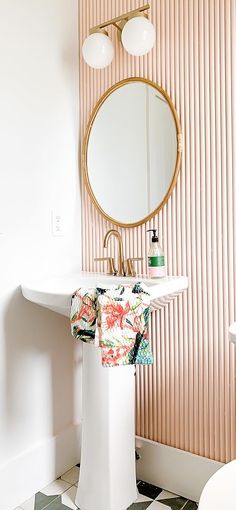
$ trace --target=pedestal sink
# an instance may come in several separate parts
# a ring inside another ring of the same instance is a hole
[[[82,510],[125,510],[137,499],[135,468],[135,421],[134,405],[135,387],[134,366],[122,366],[110,368],[103,368],[101,362],[100,349],[90,344],[83,344],[83,397],[82,440],[80,478],[75,503]],[[151,304],[152,310],[160,308],[188,287],[188,277],[167,277],[155,280],[140,276],[136,278],[129,278],[108,276],[96,273],[79,272],[71,275],[42,279],[37,282],[26,283],[21,286],[24,297],[31,301],[58,313],[69,317],[70,311],[71,296],[78,287],[93,287],[101,285],[109,285],[142,281],[148,286],[151,297]]]

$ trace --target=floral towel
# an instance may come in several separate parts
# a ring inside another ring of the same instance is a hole
[[[90,343],[95,343],[96,330],[97,318],[97,293],[96,289],[79,288],[72,296],[70,320],[71,320],[71,331],[72,335],[76,338],[80,338],[82,341]]]
[[[122,285],[108,289],[101,288],[93,289],[78,289],[72,297],[71,318],[71,328],[73,336],[87,342],[92,342],[101,347],[102,353],[102,365],[110,367],[118,365],[135,364],[149,364],[153,363],[153,359],[148,340],[148,324],[150,312],[150,296],[147,289],[144,284],[138,283],[134,285]]]

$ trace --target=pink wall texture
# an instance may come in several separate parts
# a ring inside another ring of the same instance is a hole
[[[135,76],[145,77],[162,86],[170,96],[177,109],[183,132],[183,153],[180,173],[176,187],[164,209],[152,220],[142,226],[131,229],[121,229],[126,255],[146,257],[148,246],[147,229],[157,225],[165,249],[169,275],[188,275],[190,283],[188,291],[152,316],[150,331],[155,361],[154,367],[140,367],[137,372],[136,402],[137,412],[137,435],[197,454],[224,462],[236,457],[236,402],[235,353],[228,340],[228,326],[236,317],[236,103],[236,63],[236,0],[151,0],[150,18],[156,27],[157,37],[155,48],[145,57],[137,58],[129,56],[118,41],[115,28],[108,28],[115,45],[115,57],[111,65],[104,70],[92,70],[80,59],[81,134],[82,138],[91,112],[99,98],[110,86],[124,78]],[[83,185],[83,268],[87,270],[103,269],[94,263],[93,259],[103,255],[103,239],[106,232],[113,225],[104,220],[95,209]],[[92,26],[139,6],[140,2],[133,0],[80,0],[80,34],[81,44]],[[147,271],[144,263],[142,270]]]

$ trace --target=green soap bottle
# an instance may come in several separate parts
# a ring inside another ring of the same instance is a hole
[[[152,238],[148,254],[148,277],[151,278],[158,278],[165,277],[166,275],[166,270],[164,253],[161,246],[159,242],[159,239],[156,233],[157,233],[157,229],[149,229],[151,230],[147,230],[147,232],[153,232]]]

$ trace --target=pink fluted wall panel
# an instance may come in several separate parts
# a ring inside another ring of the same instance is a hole
[[[183,131],[183,158],[177,185],[164,209],[150,222],[135,229],[121,229],[126,255],[146,257],[148,246],[147,228],[158,227],[167,256],[168,274],[189,276],[190,284],[188,292],[152,316],[150,331],[155,360],[154,367],[140,367],[137,372],[136,398],[137,408],[137,434],[162,443],[224,462],[236,457],[236,401],[235,354],[233,346],[228,345],[228,324],[236,319],[236,151],[235,147],[236,127],[235,91],[236,87],[235,57],[236,51],[236,0],[151,0],[150,18],[157,28],[157,41],[153,52],[139,59],[129,56],[117,41],[115,29],[110,28],[109,32],[115,44],[115,57],[111,66],[101,71],[92,70],[81,60],[80,70],[81,132],[82,138],[90,114],[100,96],[114,83],[130,76],[147,77],[165,88],[177,108]],[[104,269],[94,264],[93,259],[103,255],[103,239],[106,232],[113,225],[102,219],[93,206],[83,185],[83,268],[87,270]],[[82,43],[90,27],[139,6],[138,0],[80,0],[80,38]]]

